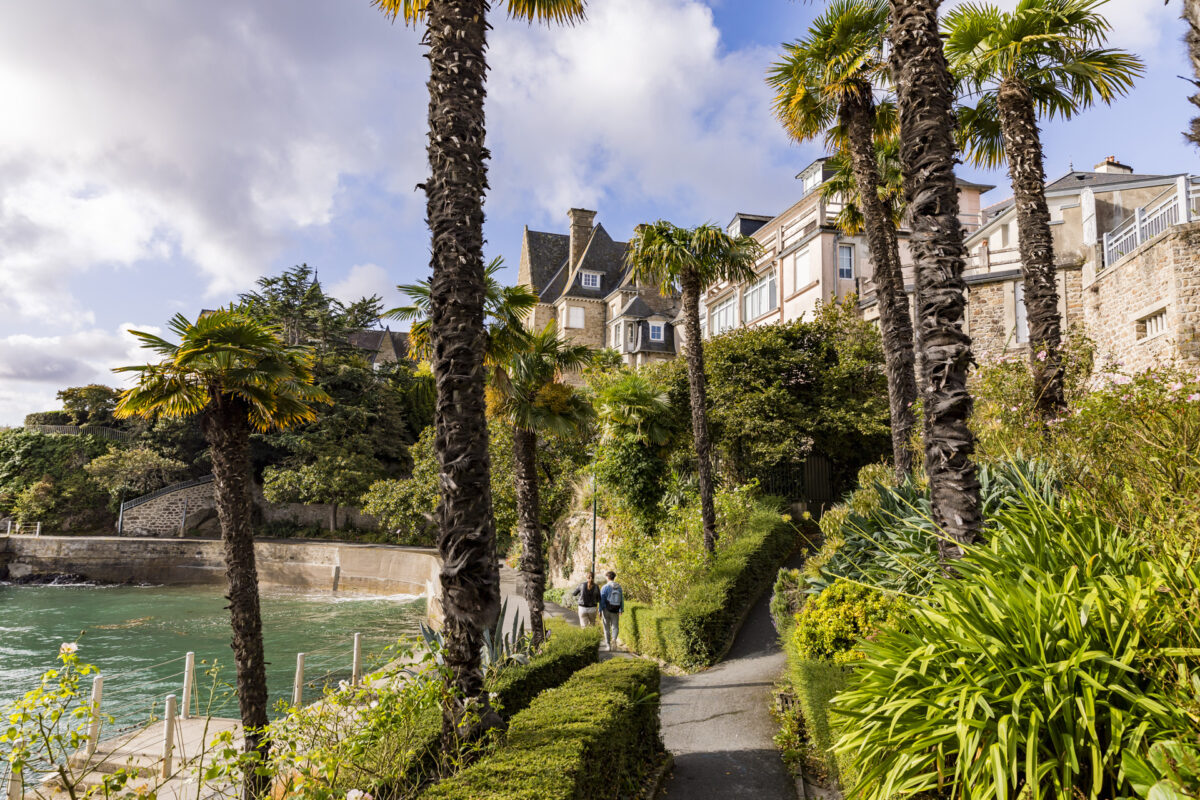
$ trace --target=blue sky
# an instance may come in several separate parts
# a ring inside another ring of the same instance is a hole
[[[426,277],[429,253],[422,194],[426,64],[415,31],[389,23],[364,0],[289,0],[285,17],[277,4],[214,0],[204,3],[162,3],[155,0],[43,0],[5,5],[0,18],[0,338],[0,424],[18,424],[25,413],[53,407],[56,388],[94,381],[117,383],[109,368],[140,359],[126,328],[156,328],[173,314],[229,301],[259,278],[303,261],[319,269],[322,282],[347,299],[375,292],[397,301],[393,285]],[[614,236],[623,239],[638,221],[665,217],[681,224],[728,220],[734,212],[776,213],[796,199],[795,173],[821,153],[819,145],[791,145],[771,117],[762,76],[783,41],[799,36],[821,4],[772,0],[590,0],[588,22],[568,30],[533,27],[496,18],[491,47],[489,142],[493,155],[487,213],[487,256],[503,255],[515,273],[522,227],[564,231],[569,206],[591,207]],[[1114,155],[1140,172],[1198,171],[1197,153],[1181,140],[1189,112],[1178,0],[1110,0],[1114,44],[1140,53],[1149,71],[1130,97],[1072,120],[1044,126],[1049,176]],[[963,176],[999,185],[987,202],[1008,196],[1005,174],[963,168]]]

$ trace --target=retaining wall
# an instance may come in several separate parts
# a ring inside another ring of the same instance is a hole
[[[114,537],[0,536],[0,577],[18,578],[70,574],[101,582],[141,582],[159,584],[223,584],[225,577],[221,540]],[[441,593],[439,576],[441,563],[436,550],[384,545],[268,540],[254,542],[259,584],[326,591],[383,595],[408,594],[426,597],[429,618],[439,624],[442,618]]]

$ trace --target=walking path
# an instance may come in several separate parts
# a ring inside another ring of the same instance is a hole
[[[711,669],[691,676],[663,676],[661,705],[662,727],[665,744],[675,759],[672,773],[666,782],[663,797],[672,800],[702,800],[722,798],[746,798],[756,800],[795,800],[796,784],[788,772],[772,739],[777,730],[770,713],[772,687],[786,664],[769,611],[769,591],[754,606],[726,658]]]
[[[664,742],[674,757],[674,766],[661,795],[669,800],[722,800],[744,798],[751,800],[796,800],[797,787],[772,740],[777,730],[770,713],[772,687],[786,665],[769,612],[770,591],[755,603],[726,658],[716,666],[699,674],[678,676],[663,675],[661,686],[661,717]],[[563,617],[578,625],[575,611],[547,604],[547,613]],[[601,651],[601,659],[626,655]],[[801,559],[787,566],[799,566]]]

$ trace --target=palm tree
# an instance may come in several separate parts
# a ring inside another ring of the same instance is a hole
[[[885,354],[895,471],[900,479],[912,471],[914,456],[912,446],[917,390],[914,362],[913,332],[897,243],[896,204],[888,202],[888,189],[879,172],[877,141],[880,121],[874,96],[876,88],[887,81],[888,67],[883,47],[888,15],[887,0],[834,0],[814,22],[805,37],[784,47],[784,57],[768,74],[768,83],[775,91],[775,111],[788,133],[800,143],[830,133],[849,163],[855,187],[853,206],[861,215],[871,253]],[[857,223],[851,213],[842,222],[850,227]]]
[[[528,333],[521,322],[526,314],[540,300],[536,292],[523,285],[504,287],[496,277],[503,268],[503,257],[495,257],[485,269],[484,313],[487,342],[485,348],[485,364],[500,363],[513,354],[526,349]],[[432,357],[430,331],[431,286],[429,281],[421,281],[415,284],[401,285],[397,289],[409,297],[411,304],[384,312],[383,317],[411,323],[408,340],[410,358],[419,361],[430,361]]]
[[[627,257],[637,280],[658,286],[664,294],[680,293],[683,307],[685,350],[688,372],[693,434],[696,450],[705,547],[709,553],[714,552],[717,537],[713,499],[711,448],[707,424],[704,361],[700,331],[699,304],[701,293],[718,282],[747,280],[754,276],[754,267],[763,247],[753,238],[746,236],[732,237],[719,227],[707,223],[690,230],[661,221],[639,226],[630,242]]]
[[[1194,86],[1200,87],[1200,0],[1184,0],[1182,18],[1188,27],[1185,39],[1192,68],[1195,78],[1190,79]],[[1200,147],[1200,115],[1192,119],[1189,129],[1185,134],[1186,138]],[[1188,100],[1200,110],[1200,93],[1195,93]],[[1163,0],[1168,4],[1170,0]]]
[[[120,418],[183,418],[199,416],[212,460],[218,517],[223,539],[239,703],[246,753],[254,753],[259,764],[266,762],[270,745],[265,734],[267,719],[267,690],[251,514],[249,442],[250,432],[287,428],[315,419],[314,404],[332,402],[326,393],[314,385],[310,349],[282,344],[282,329],[264,324],[232,307],[203,314],[194,324],[178,314],[167,326],[180,340],[177,345],[149,332],[130,331],[147,348],[163,356],[160,362],[119,368],[115,371],[136,373],[138,384],[123,393],[115,413]],[[244,800],[262,796],[269,787],[269,778],[247,767],[242,792]]]
[[[472,738],[501,723],[484,692],[481,653],[484,631],[494,623],[500,612],[500,590],[491,499],[483,366],[486,339],[484,327],[485,273],[482,251],[488,152],[485,142],[486,59],[489,0],[371,0],[390,17],[414,24],[425,21],[430,69],[427,148],[432,176],[422,185],[427,197],[427,221],[432,237],[430,304],[432,367],[436,383],[435,438],[442,490],[438,544],[443,563],[441,578],[445,617],[444,658],[450,672],[443,714],[443,746],[449,752],[462,737]],[[585,0],[507,0],[506,7],[513,18],[570,24],[583,18]]]
[[[592,362],[593,351],[582,345],[572,345],[559,337],[552,322],[544,330],[530,335],[526,349],[511,355],[492,372],[491,412],[512,426],[519,534],[522,546],[521,567],[524,578],[524,595],[529,608],[531,637],[536,646],[544,639],[543,602],[545,583],[543,548],[543,528],[540,517],[537,458],[538,437],[544,432],[568,437],[584,427],[593,417],[592,405],[561,379],[564,372],[578,369]]]
[[[959,220],[955,162],[954,120],[955,84],[947,65],[939,32],[937,13],[942,0],[891,0],[891,17],[888,32],[901,135],[900,153],[911,232],[909,243],[914,264],[918,305],[916,339],[920,348],[921,381],[925,419],[925,467],[929,479],[933,519],[945,536],[938,543],[943,560],[962,556],[962,545],[977,540],[982,524],[979,483],[973,458],[975,440],[968,426],[973,401],[967,387],[968,370],[973,360],[969,338],[963,329],[965,301],[963,234]]]
[[[1043,418],[1057,417],[1065,408],[1056,272],[1038,120],[1039,116],[1068,118],[1098,102],[1110,103],[1127,92],[1144,69],[1141,60],[1129,53],[1102,47],[1110,25],[1097,9],[1108,0],[1021,0],[1011,14],[984,3],[967,3],[952,10],[945,19],[947,58],[961,81],[964,94],[973,95],[976,105],[960,110],[960,129],[968,159],[990,168],[1007,161],[1014,194],[1036,405]]]
[[[671,408],[666,394],[655,389],[645,377],[635,372],[628,372],[599,390],[594,401],[597,413],[602,423],[603,436],[607,440],[630,436],[647,445],[662,446],[669,440],[670,431],[664,422]]]

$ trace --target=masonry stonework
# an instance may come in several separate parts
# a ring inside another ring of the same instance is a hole
[[[1138,371],[1164,364],[1192,367],[1200,364],[1200,221],[1171,228],[1160,236],[1145,243],[1113,266],[1099,273],[1093,282],[1084,288],[1084,307],[1087,330],[1096,341],[1100,358],[1114,361],[1127,371]]]

